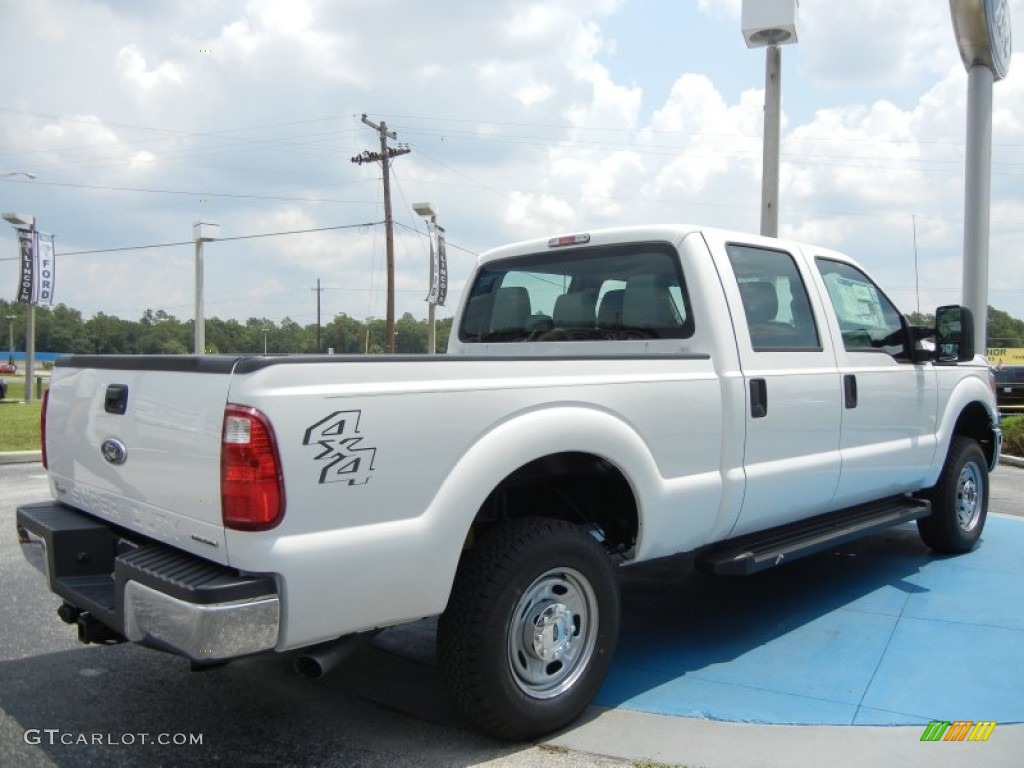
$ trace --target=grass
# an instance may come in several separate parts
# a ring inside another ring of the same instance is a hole
[[[30,404],[20,403],[24,395],[24,380],[7,377],[8,389],[6,398],[20,402],[9,402],[0,403],[0,451],[38,450],[40,446],[39,422],[41,403],[36,399]]]
[[[1003,453],[1013,456],[1024,456],[1024,416],[1012,416],[1003,418],[1000,425],[1003,431]]]

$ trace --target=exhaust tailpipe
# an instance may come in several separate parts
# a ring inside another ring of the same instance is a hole
[[[349,635],[311,647],[295,658],[294,668],[297,673],[308,679],[318,679],[327,673],[351,655],[377,634],[379,630],[373,630]]]

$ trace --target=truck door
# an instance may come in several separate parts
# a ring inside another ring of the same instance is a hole
[[[744,461],[746,488],[738,522],[731,535],[738,535],[794,521],[829,509],[840,477],[839,435],[841,414],[840,383],[835,356],[824,322],[816,314],[807,289],[807,276],[794,256],[784,249],[733,243],[724,245],[731,270],[723,269],[723,282],[732,313],[746,397],[746,427]]]
[[[842,472],[836,498],[837,506],[847,506],[885,495],[918,489],[933,464],[936,449],[937,389],[936,372],[931,362],[913,364],[905,348],[902,317],[890,300],[862,270],[837,258],[819,257],[814,260],[824,290],[836,313],[831,317],[843,390],[841,450]]]

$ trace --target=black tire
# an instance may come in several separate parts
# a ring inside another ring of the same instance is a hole
[[[935,551],[946,554],[958,554],[968,552],[975,547],[982,533],[987,516],[989,493],[988,464],[977,441],[956,435],[951,444],[944,467],[936,485],[921,495],[932,503],[931,516],[917,520],[919,533],[923,541]]]
[[[448,690],[466,718],[480,731],[507,740],[527,740],[547,734],[573,721],[594,698],[605,676],[617,643],[619,619],[619,589],[613,565],[600,544],[582,528],[557,519],[528,518],[501,523],[488,530],[463,557],[456,576],[451,599],[438,624],[438,659]]]

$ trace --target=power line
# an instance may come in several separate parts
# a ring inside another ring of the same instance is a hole
[[[273,196],[202,191],[176,190],[141,188],[57,182],[35,181],[35,185],[104,190],[160,194],[219,197],[223,198],[244,199],[256,199],[282,201],[323,202],[349,204],[367,204],[371,202],[366,200],[347,200],[316,198]]]
[[[453,248],[473,256],[479,256],[479,253],[458,245],[447,239],[446,236],[445,243],[446,248]],[[429,233],[425,233],[415,228],[401,222],[394,222],[396,226],[403,228],[421,236],[429,236]]]
[[[251,239],[338,230],[375,227],[381,225],[382,221],[323,227],[235,236],[218,238],[218,242]],[[87,250],[62,252],[54,253],[58,256],[82,255],[89,254],[141,250],[188,245],[192,245],[194,240],[176,242]],[[17,261],[21,257],[12,257],[10,258],[0,258],[0,261]]]
[[[376,221],[354,224],[342,225],[286,231],[237,236],[219,238],[219,241],[242,240],[287,235],[308,233],[324,231],[375,227],[385,223],[382,221]]]
[[[506,126],[562,130],[621,132],[626,129],[622,126],[607,126],[579,125],[567,123],[547,123],[506,121],[408,115],[391,115],[396,119],[427,122],[467,124],[474,126]],[[921,140],[913,138],[902,139],[874,137],[820,136],[799,136],[801,140],[850,143],[864,142],[877,143],[905,144],[946,145],[961,147],[965,146],[965,141],[941,140]],[[761,134],[736,134],[697,132],[678,130],[663,130],[647,127],[633,132],[645,132],[654,135],[685,136],[697,138],[733,138],[759,140]],[[407,131],[413,133],[433,133],[443,136],[456,135],[457,131],[450,131],[412,128]],[[993,146],[1013,148],[1024,147],[1022,143],[1000,143]],[[492,132],[492,136],[502,136],[503,134]]]

